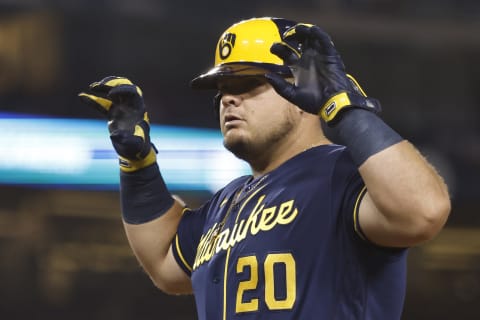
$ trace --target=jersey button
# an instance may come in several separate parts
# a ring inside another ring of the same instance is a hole
[[[214,277],[213,277],[212,281],[214,284],[218,284],[220,282],[220,278],[216,276]]]

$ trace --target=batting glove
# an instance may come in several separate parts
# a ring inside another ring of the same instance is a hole
[[[326,123],[330,125],[340,120],[342,111],[351,108],[362,108],[377,113],[381,111],[380,103],[375,99],[367,96],[355,79],[351,76],[346,74],[343,62],[328,34],[316,25],[298,24],[285,32],[283,36],[284,41],[272,45],[271,52],[281,58],[291,69],[295,79],[294,85],[279,75],[271,73],[266,75],[267,79],[275,89],[277,93],[309,113],[318,114]],[[299,48],[294,48],[286,42],[300,43]]]
[[[156,155],[157,151],[154,145],[151,143],[149,134],[150,130],[148,115],[145,106],[142,92],[140,88],[132,83],[129,79],[122,77],[110,76],[89,85],[89,89],[90,93],[81,92],[79,95],[82,101],[100,111],[108,120],[108,128],[113,146],[119,157],[119,162],[121,170],[125,172],[132,172],[151,165],[156,162]]]

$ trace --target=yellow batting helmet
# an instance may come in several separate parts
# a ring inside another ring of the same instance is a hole
[[[270,52],[270,48],[274,42],[283,42],[283,33],[288,29],[296,25],[296,22],[280,18],[264,17],[244,20],[230,26],[221,36],[218,41],[215,52],[215,60],[214,67],[207,72],[197,77],[191,81],[191,87],[195,89],[216,89],[216,82],[219,77],[230,76],[250,76],[261,75],[271,72],[283,75],[287,77],[292,75],[290,70],[279,57]],[[298,45],[291,44],[295,47]]]

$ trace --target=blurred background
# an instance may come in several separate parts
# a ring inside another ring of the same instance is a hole
[[[408,289],[403,319],[480,319],[480,186],[480,2],[475,0],[300,0],[226,1],[102,0],[92,1],[0,0],[0,212],[0,319],[196,319],[193,297],[170,297],[158,291],[139,267],[129,248],[120,222],[117,166],[108,139],[105,123],[97,113],[79,102],[77,95],[91,83],[108,75],[126,76],[142,87],[160,151],[159,158],[169,175],[170,188],[194,207],[204,202],[219,185],[246,169],[241,163],[223,153],[211,105],[213,92],[195,92],[189,89],[189,80],[211,67],[217,38],[232,23],[249,17],[276,16],[320,25],[330,33],[350,73],[356,76],[367,92],[382,102],[384,119],[419,148],[447,180],[453,200],[453,209],[446,227],[436,239],[410,251]]]

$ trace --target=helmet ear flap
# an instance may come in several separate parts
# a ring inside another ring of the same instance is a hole
[[[213,101],[213,108],[215,119],[219,120],[220,117],[219,112],[220,105],[222,96],[222,94],[223,93],[219,92],[214,96]]]

